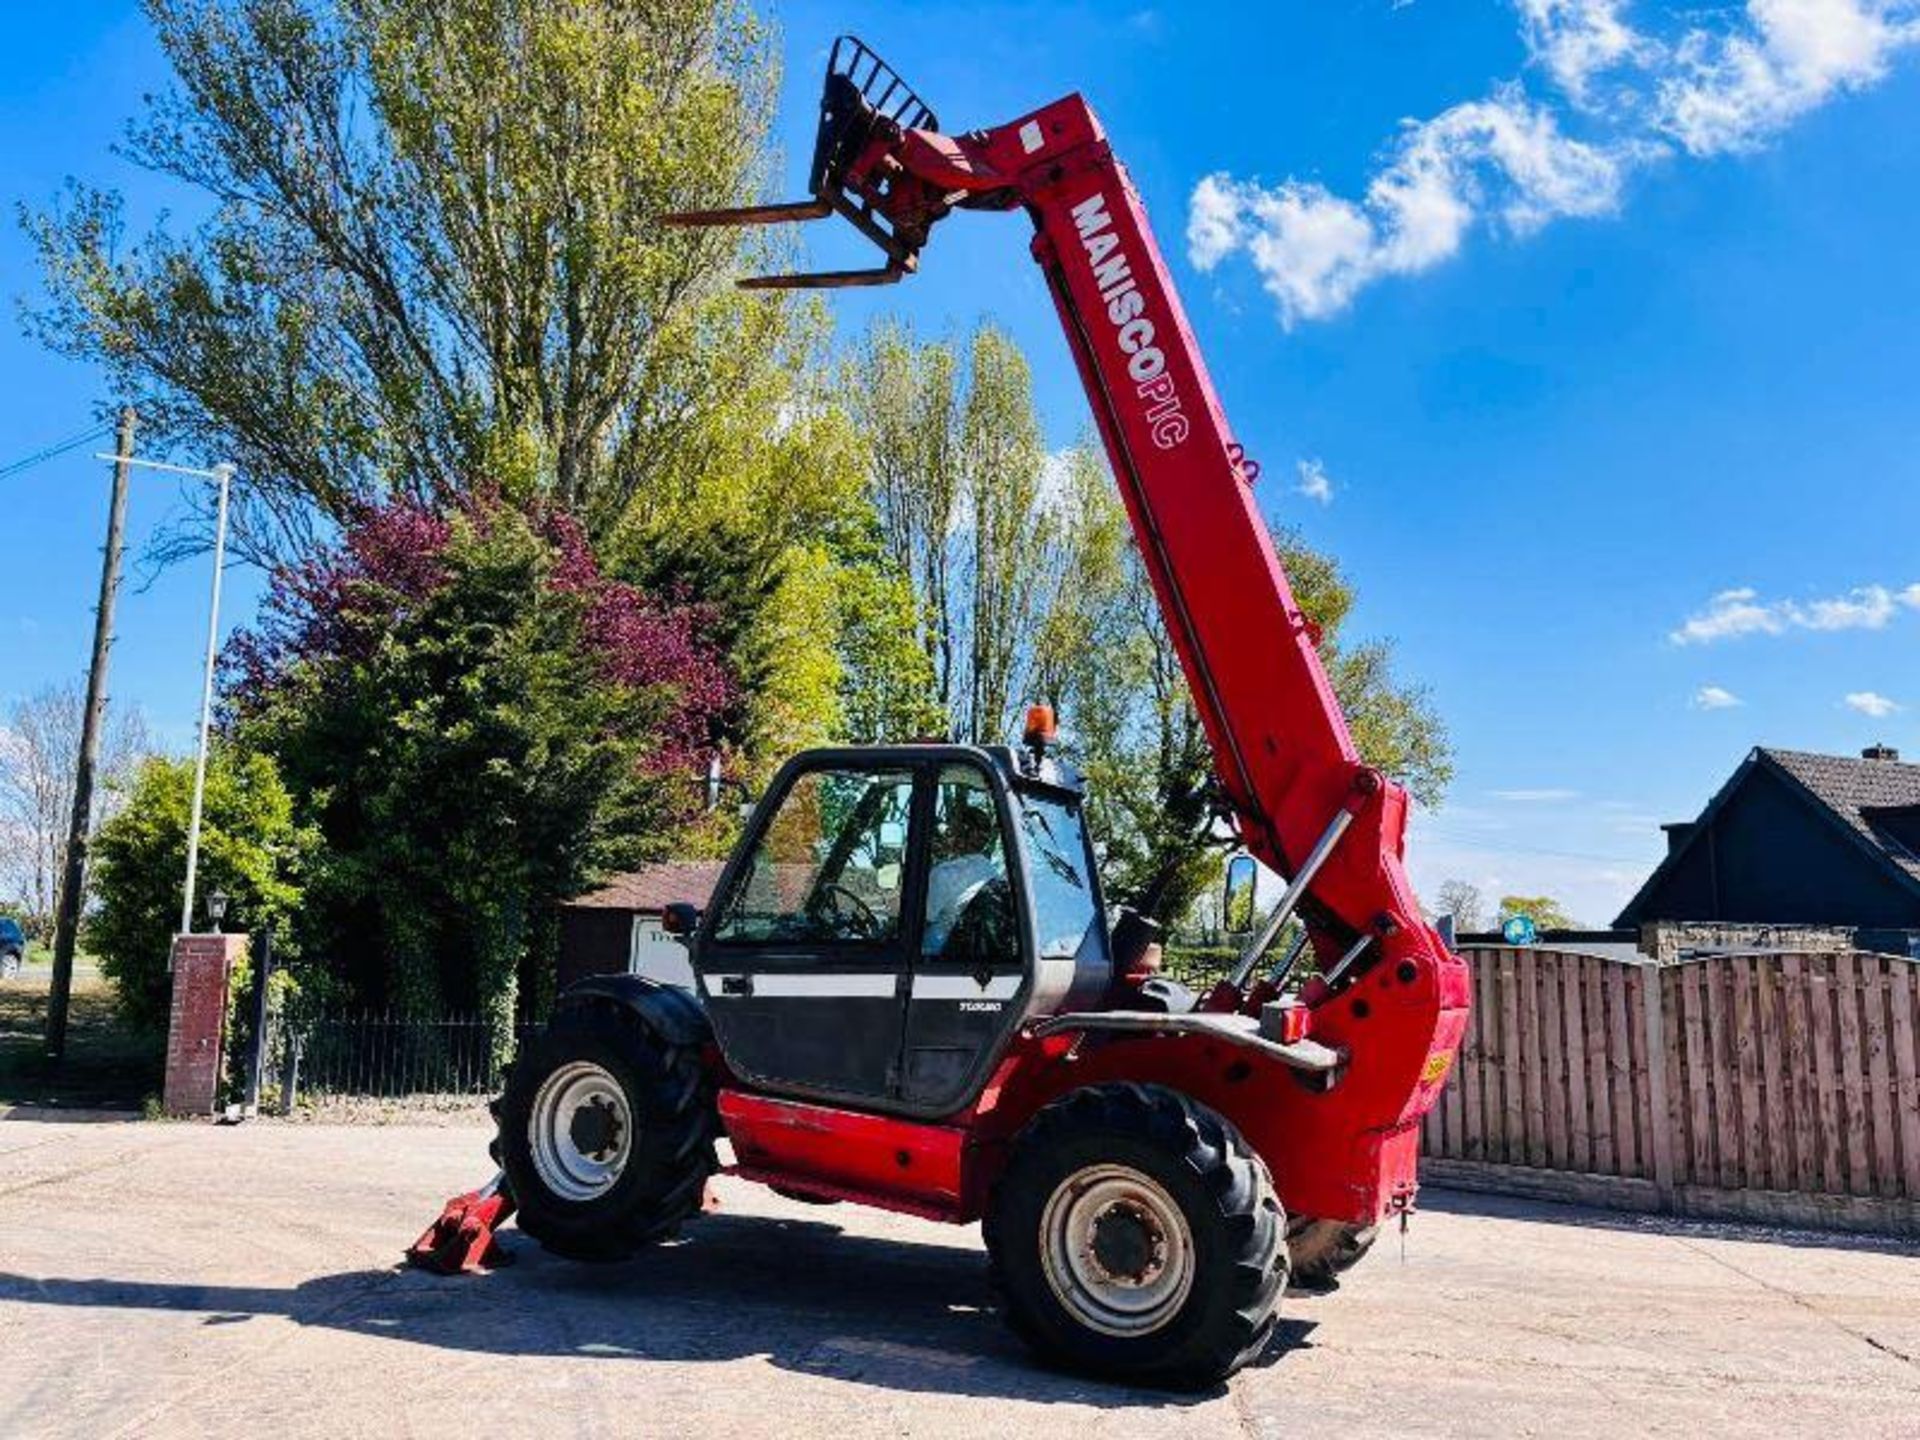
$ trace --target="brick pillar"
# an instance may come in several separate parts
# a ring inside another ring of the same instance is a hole
[[[236,960],[245,952],[247,937],[242,934],[199,934],[176,936],[172,954],[172,996],[163,1103],[167,1115],[204,1116],[213,1111],[221,1083],[230,976]]]

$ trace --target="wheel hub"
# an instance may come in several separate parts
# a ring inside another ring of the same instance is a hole
[[[1154,1224],[1149,1212],[1123,1202],[1110,1208],[1094,1220],[1091,1247],[1092,1258],[1108,1278],[1118,1283],[1142,1284],[1148,1281],[1164,1267],[1166,1255],[1166,1238]]]
[[[1055,1297],[1077,1322],[1103,1334],[1124,1337],[1144,1335],[1160,1329],[1179,1315],[1191,1292],[1198,1264],[1191,1229],[1177,1201],[1156,1179],[1127,1165],[1099,1164],[1076,1171],[1059,1184],[1043,1209],[1039,1241],[1044,1274]]]
[[[614,1152],[623,1128],[615,1111],[603,1096],[595,1095],[574,1112],[569,1125],[569,1137],[576,1150],[582,1155],[603,1162]]]
[[[530,1156],[539,1179],[557,1199],[578,1203],[593,1201],[614,1187],[627,1166],[635,1139],[635,1119],[623,1086],[611,1072],[591,1061],[576,1061],[557,1067],[539,1086],[528,1114]]]

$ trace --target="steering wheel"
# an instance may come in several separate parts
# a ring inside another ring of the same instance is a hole
[[[843,921],[855,939],[878,939],[884,931],[884,926],[871,906],[845,886],[835,882],[826,882],[816,892],[816,896],[828,902],[823,908],[837,919]]]
[[[1007,879],[997,875],[982,879],[965,888],[948,908],[949,926],[940,956],[948,960],[969,960],[982,967],[990,967],[993,960],[1017,955],[1017,939],[1010,933],[1011,899]]]

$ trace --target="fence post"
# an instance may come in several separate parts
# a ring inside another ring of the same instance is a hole
[[[1642,1021],[1644,1048],[1648,1061],[1648,1080],[1651,1117],[1649,1141],[1654,1181],[1661,1210],[1671,1213],[1674,1209],[1675,1194],[1671,1137],[1671,1118],[1668,1095],[1667,1051],[1662,976],[1662,968],[1657,961],[1650,961],[1642,967]]]
[[[253,971],[250,998],[251,1029],[245,1083],[244,1114],[249,1117],[257,1115],[264,1068],[267,1033],[269,988],[272,960],[270,928],[264,926],[254,937]]]
[[[298,1028],[283,1023],[284,1039],[283,1068],[281,1090],[281,1114],[286,1117],[292,1115],[296,1106],[301,1042],[301,1034]]]

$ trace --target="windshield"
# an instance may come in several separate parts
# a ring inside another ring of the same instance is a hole
[[[1070,958],[1078,953],[1089,931],[1098,924],[1099,912],[1085,831],[1077,804],[1047,796],[1020,792],[1017,796],[1029,862],[1035,930],[1041,958]]]

